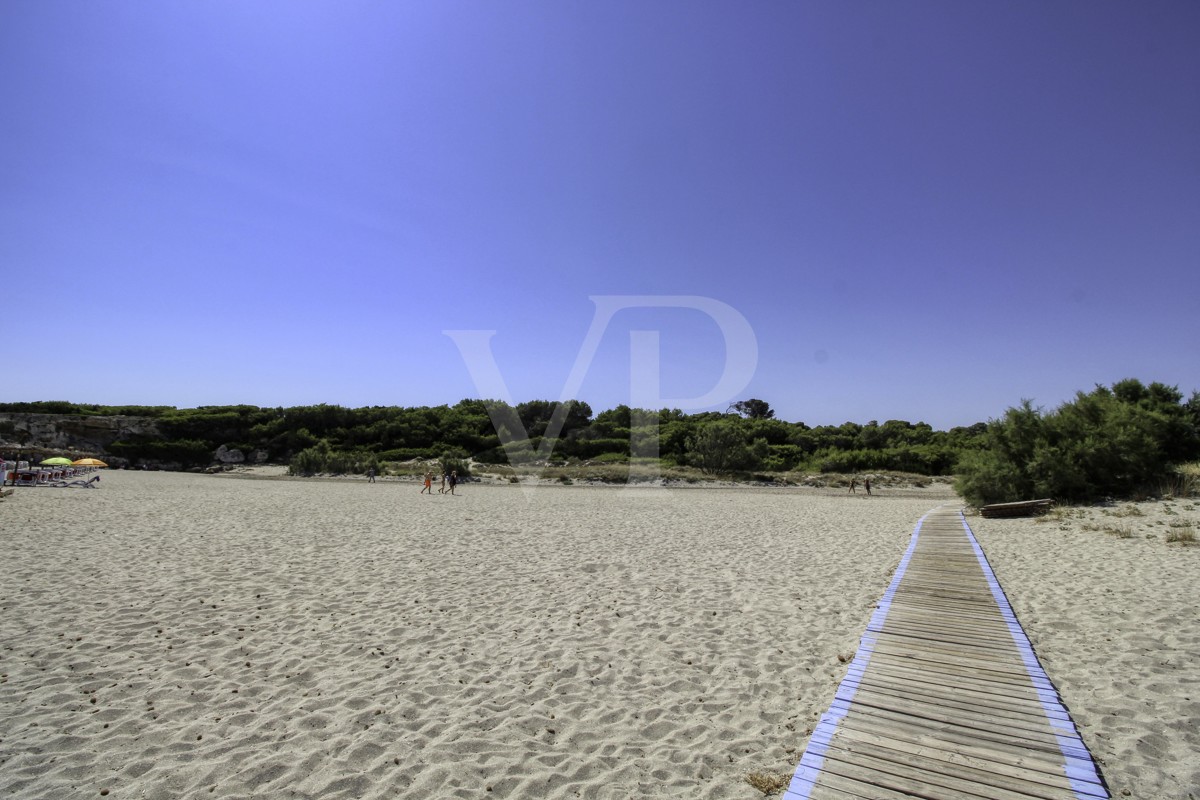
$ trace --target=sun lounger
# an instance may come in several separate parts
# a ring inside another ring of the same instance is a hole
[[[97,485],[101,477],[97,475],[87,480],[80,479],[68,481],[62,480],[47,485],[57,488],[98,488]]]
[[[13,486],[36,486],[39,482],[39,473],[35,471],[21,470],[16,473]]]

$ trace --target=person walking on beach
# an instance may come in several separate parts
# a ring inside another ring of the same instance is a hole
[[[432,493],[432,474],[430,471],[426,471],[423,481],[423,487],[420,493],[423,494],[427,493],[431,495]]]
[[[849,493],[856,493],[857,479],[852,477],[849,487]]]
[[[869,477],[864,480],[864,488],[867,495],[871,495],[871,490]]]
[[[370,467],[367,472],[368,478],[368,483],[376,483],[376,470],[374,467]]]
[[[439,493],[444,494],[446,493],[447,476],[443,470],[441,477],[441,486],[439,489]]]
[[[452,470],[449,479],[449,493],[453,495],[455,494],[455,489],[458,481],[457,470]]]

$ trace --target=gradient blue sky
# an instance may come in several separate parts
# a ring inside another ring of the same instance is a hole
[[[1026,398],[1052,409],[1081,389],[1131,376],[1200,390],[1200,3],[1192,2],[514,2],[11,2],[0,5],[0,293],[5,334],[0,399],[177,405],[436,405],[480,395],[448,329],[492,329],[496,363],[514,399],[559,398],[593,318],[592,295],[693,295],[715,299],[742,313],[756,335],[759,356],[751,382],[732,399],[765,398],[784,419],[821,424],[901,418],[942,428],[985,420]],[[616,314],[577,393],[597,411],[630,401],[631,330],[660,332],[662,397],[697,398],[712,389],[729,358],[717,323],[696,310],[639,308]]]

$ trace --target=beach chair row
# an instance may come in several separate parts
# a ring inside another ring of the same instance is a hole
[[[3,483],[15,486],[55,486],[79,484],[93,485],[98,479],[99,475],[88,481],[83,481],[81,477],[97,469],[90,467],[58,467],[52,468],[20,467],[13,462],[5,462],[3,475],[4,479]]]

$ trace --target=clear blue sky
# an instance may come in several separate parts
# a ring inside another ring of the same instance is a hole
[[[514,400],[560,397],[594,316],[593,295],[705,296],[737,310],[756,334],[758,357],[749,385],[729,399],[766,398],[782,418],[816,424],[907,418],[942,428],[994,418],[1025,397],[1052,409],[1081,389],[1131,376],[1200,390],[1200,4],[1195,2],[574,2],[55,2],[12,0],[0,6],[0,292],[4,334],[0,401],[55,399],[111,404],[436,405],[480,395],[449,330],[492,329],[496,364]],[[719,380],[727,358],[719,325],[698,310],[639,308],[616,313],[577,392],[598,411],[630,400],[631,330],[659,331],[662,397],[700,398]]]

